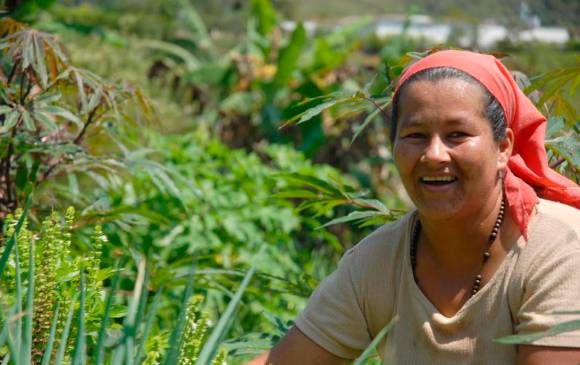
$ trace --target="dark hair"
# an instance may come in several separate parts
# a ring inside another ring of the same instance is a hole
[[[484,95],[483,106],[483,116],[491,123],[494,139],[497,143],[505,138],[507,124],[503,110],[500,104],[494,96],[477,80],[468,74],[455,68],[447,67],[437,67],[423,70],[416,73],[406,80],[395,95],[392,102],[392,117],[390,133],[390,139],[392,144],[395,139],[398,120],[399,99],[408,86],[414,82],[424,80],[433,81],[437,81],[445,79],[459,79],[477,85],[482,89]]]

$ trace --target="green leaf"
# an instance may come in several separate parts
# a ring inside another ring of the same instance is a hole
[[[361,206],[369,206],[381,212],[381,213],[390,214],[390,210],[380,201],[375,199],[363,199],[357,198],[353,200],[354,203]]]
[[[58,130],[58,128],[56,124],[52,118],[48,115],[42,112],[33,112],[32,114],[32,118],[33,118],[39,122],[46,130],[50,132],[54,132]]]
[[[72,365],[82,365],[86,363],[85,358],[86,351],[85,346],[86,346],[85,321],[86,310],[85,306],[86,300],[86,284],[85,273],[83,268],[81,268],[80,285],[80,299],[78,317],[77,330],[77,334],[74,345],[72,359]]]
[[[25,205],[22,213],[15,227],[14,232],[5,245],[3,251],[2,255],[0,258],[0,280],[1,280],[10,254],[12,250],[15,245],[17,238],[28,215],[29,208],[32,200],[32,194],[29,194],[26,199]]]
[[[56,332],[60,311],[60,303],[57,303],[51,324],[49,335],[44,352],[42,359],[41,365],[49,365],[53,350],[55,338],[56,338]]]
[[[71,301],[70,306],[65,323],[59,342],[59,347],[55,361],[55,364],[62,364],[65,354],[67,348],[70,331],[74,313],[75,305],[76,301],[78,297],[78,292]]]
[[[558,155],[566,159],[576,167],[580,167],[580,144],[577,136],[562,136],[554,139],[546,140],[545,143],[548,148],[552,150]]]
[[[339,197],[343,199],[344,195],[340,189],[334,186],[328,182],[324,180],[311,175],[309,175],[298,173],[279,173],[277,174],[273,174],[273,178],[279,178],[283,179],[292,184],[299,184],[309,186],[314,188],[324,193],[333,197]]]
[[[36,97],[34,100],[38,105],[44,105],[53,103],[61,99],[62,95],[58,92],[44,92]]]
[[[8,113],[5,119],[4,125],[0,126],[0,134],[2,134],[6,133],[12,129],[17,123],[19,119],[20,114],[16,111],[13,111]]]
[[[286,84],[289,81],[292,74],[296,68],[298,61],[306,40],[306,33],[302,24],[300,22],[292,34],[289,42],[285,47],[280,50],[280,54],[278,59],[277,70],[276,74],[271,84],[275,87],[279,87]]]
[[[202,18],[190,1],[186,0],[180,0],[179,3],[181,8],[185,14],[185,18],[188,22],[192,29],[195,36],[195,41],[202,49],[206,49],[211,57],[216,57],[216,52],[214,48],[213,42],[211,38],[208,33],[206,26]]]
[[[187,70],[191,71],[195,70],[200,67],[201,63],[195,56],[186,49],[175,44],[167,42],[155,40],[145,40],[138,43],[143,47],[165,52],[181,59],[185,64]]]
[[[17,188],[22,191],[26,185],[28,176],[28,169],[26,165],[27,164],[20,164],[18,167],[15,180]]]
[[[240,286],[226,308],[205,344],[204,345],[195,364],[196,365],[203,365],[210,364],[218,350],[223,337],[229,328],[235,309],[241,300],[243,294],[248,286],[255,271],[255,262],[246,274]],[[260,257],[263,249],[258,253],[257,257]],[[255,261],[256,263],[259,259]]]
[[[562,89],[562,87],[571,79],[562,77],[562,78],[556,80],[551,83],[550,84],[543,92],[541,97],[537,103],[537,105],[541,106],[558,92]]]
[[[34,310],[34,292],[35,278],[34,274],[35,270],[35,266],[34,241],[30,239],[29,246],[28,280],[27,298],[24,318],[23,323],[23,331],[21,349],[21,354],[20,358],[23,364],[27,364],[31,363],[31,353],[33,334],[32,326]]]
[[[546,133],[546,138],[553,138],[557,136],[559,134],[564,131],[565,125],[565,121],[563,117],[559,116],[553,116],[548,119],[548,127]]]
[[[384,103],[378,107],[375,106],[374,110],[370,113],[367,116],[363,122],[363,123],[355,127],[355,132],[351,140],[351,144],[352,144],[364,129],[374,120],[376,116],[383,112],[386,107],[390,104],[391,100],[390,97],[387,102]]]
[[[112,307],[114,294],[116,292],[120,278],[120,261],[115,265],[116,274],[112,282],[110,290],[107,294],[105,301],[105,310],[103,315],[101,318],[101,325],[98,334],[96,346],[94,350],[94,357],[93,364],[98,365],[102,364],[102,358],[104,351],[104,345],[108,323]]]
[[[156,315],[161,297],[164,290],[162,286],[157,292],[151,304],[147,315],[144,329],[142,334],[138,340],[135,361],[137,364],[141,364],[143,351],[147,342],[148,337]]]
[[[398,319],[398,317],[396,316],[391,319],[391,320],[379,333],[372,341],[369,345],[358,358],[354,361],[352,365],[362,365],[366,363],[366,361],[376,349],[378,345],[389,332],[393,327]]]
[[[191,270],[187,285],[182,297],[179,316],[169,342],[170,346],[166,353],[165,359],[163,363],[165,365],[176,365],[179,359],[179,353],[181,349],[181,343],[185,322],[187,310],[187,304],[191,295],[193,292],[194,274],[194,270]]]
[[[336,218],[324,224],[319,228],[323,228],[332,225],[354,221],[362,220],[367,218],[374,217],[380,215],[385,215],[384,213],[377,211],[354,211],[347,215],[347,216]]]
[[[540,339],[580,329],[580,319],[569,321],[556,325],[545,331],[540,333],[520,334],[502,337],[493,341],[503,344],[528,344]]]
[[[31,117],[30,113],[26,110],[22,112],[22,118],[24,122],[24,126],[30,131],[35,131],[36,129],[36,125],[35,125],[33,120]]]
[[[13,111],[13,108],[9,106],[5,105],[0,105],[0,115],[2,115],[10,112]]]
[[[269,0],[252,0],[251,5],[251,12],[252,16],[256,19],[257,23],[258,32],[263,36],[268,36],[276,24],[276,15],[274,7],[271,4]]]
[[[334,97],[330,100],[324,102],[306,110],[299,114],[294,117],[286,124],[291,123],[298,119],[297,125],[305,122],[320,114],[323,111],[336,106],[351,103],[357,103],[365,99],[363,94],[358,93],[351,96],[345,97]]]
[[[43,112],[59,116],[76,124],[77,126],[82,127],[83,123],[78,116],[77,116],[71,112],[63,108],[56,106],[48,106],[40,109],[39,112]]]
[[[33,42],[35,54],[35,62],[33,63],[33,67],[39,77],[41,86],[42,88],[46,88],[48,83],[48,75],[45,62],[46,57],[43,46],[42,41],[40,37],[36,36],[37,37],[33,37]]]

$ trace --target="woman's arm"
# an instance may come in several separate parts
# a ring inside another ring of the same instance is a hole
[[[306,365],[333,365],[348,364],[349,360],[335,356],[311,340],[294,326],[282,339],[282,340],[271,349],[245,365],[293,365],[297,364]]]
[[[517,365],[542,365],[546,364],[571,365],[578,365],[580,362],[580,348],[551,347],[545,346],[523,345],[519,345],[518,350]]]

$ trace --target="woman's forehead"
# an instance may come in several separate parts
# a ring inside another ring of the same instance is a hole
[[[469,111],[481,112],[484,106],[483,104],[485,95],[484,90],[476,83],[457,78],[448,78],[439,80],[420,80],[414,81],[404,89],[399,97],[399,104],[401,115],[421,107],[431,108],[436,107],[456,109],[465,109]]]

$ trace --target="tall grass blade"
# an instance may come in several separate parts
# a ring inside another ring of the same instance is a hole
[[[57,303],[54,314],[51,324],[49,335],[42,359],[41,365],[49,365],[56,336],[56,332],[60,310],[60,303]]]
[[[135,336],[139,330],[138,326],[142,323],[149,295],[148,286],[149,288],[150,272],[149,265],[144,265],[146,266],[145,270],[145,274],[143,283],[141,293],[138,309],[135,318],[136,327],[135,330]]]
[[[363,352],[353,363],[352,365],[363,365],[372,353],[375,352],[376,348],[380,342],[388,333],[392,328],[396,322],[398,318],[396,315],[379,333],[372,341],[370,344]]]
[[[179,353],[181,349],[181,344],[182,336],[186,320],[187,306],[189,299],[193,291],[194,271],[192,267],[189,277],[186,288],[183,295],[180,308],[181,308],[179,316],[174,330],[172,333],[170,340],[170,346],[166,353],[166,355],[163,365],[177,365],[179,358]]]
[[[197,361],[196,360],[196,365],[206,365],[211,363],[217,353],[223,337],[229,328],[236,306],[241,300],[242,296],[250,281],[255,271],[255,263],[246,274],[241,284],[222,315],[201,351]],[[258,256],[262,256],[259,253]]]
[[[86,281],[85,275],[84,268],[81,267],[80,288],[80,305],[78,315],[78,323],[77,334],[73,351],[73,358],[72,365],[81,365],[85,364],[85,358],[84,360],[85,352],[85,326],[84,321],[85,313],[86,291]]]
[[[21,334],[22,326],[22,320],[21,320],[23,308],[22,303],[22,287],[20,267],[20,259],[19,254],[18,245],[15,245],[14,252],[15,250],[15,282],[16,300],[15,307],[16,305],[15,322],[15,339],[13,356],[20,360],[19,358],[22,342]],[[12,340],[10,334],[9,335],[9,340]]]
[[[29,208],[31,203],[32,195],[33,194],[29,194],[26,201],[23,211],[18,221],[13,234],[7,242],[4,248],[4,250],[0,259],[0,281],[2,278],[2,276],[8,261],[9,256],[16,242],[17,238],[24,223],[28,215]]]
[[[62,364],[67,346],[70,331],[73,317],[75,304],[79,294],[75,295],[70,304],[70,308],[69,309],[64,327],[60,340],[59,348],[56,357],[55,364]]]
[[[35,267],[34,256],[35,258],[33,240],[30,240],[29,245],[29,254],[28,277],[28,286],[27,295],[26,310],[23,322],[23,334],[20,359],[21,358],[23,364],[31,364],[32,333],[32,329],[34,305],[33,303],[34,297],[34,290],[35,280],[34,275]]]
[[[125,353],[126,358],[125,363],[127,365],[132,365],[134,360],[134,352],[136,328],[136,319],[142,293],[146,283],[147,269],[147,263],[145,258],[141,258],[138,265],[138,273],[133,292],[133,297],[130,303],[128,314],[125,319],[124,327]]]
[[[11,354],[7,354],[4,358],[2,362],[2,365],[9,365],[11,360],[10,355]]]
[[[162,286],[156,293],[150,306],[149,311],[147,315],[144,329],[142,334],[138,341],[137,346],[137,350],[135,358],[135,362],[138,364],[141,364],[143,353],[153,322],[154,319],[157,312],[158,305],[164,289]]]
[[[113,279],[110,290],[105,300],[105,308],[101,323],[101,326],[98,335],[96,346],[94,351],[94,355],[93,364],[100,365],[102,361],[104,346],[105,337],[113,301],[114,294],[117,289],[120,278],[120,261],[115,266],[116,273]]]
[[[0,335],[0,348],[3,348],[7,343],[9,351],[6,357],[10,359],[10,354],[12,353],[16,354],[15,348],[11,337],[11,333],[10,326],[13,318],[15,314],[15,307],[12,307],[8,312],[7,318],[4,318],[4,313],[2,313],[2,321],[3,325],[1,334]]]

